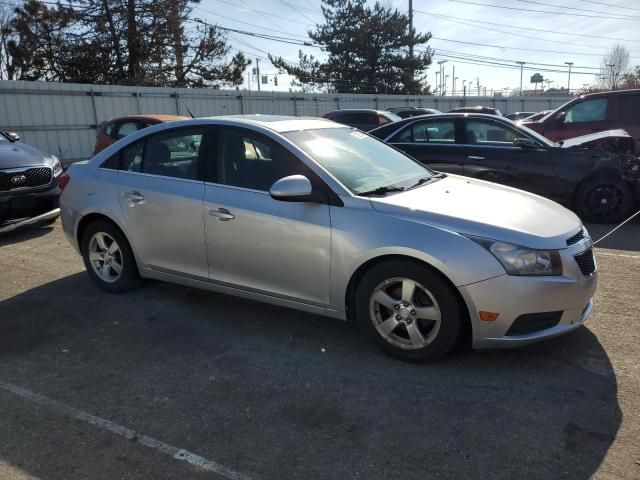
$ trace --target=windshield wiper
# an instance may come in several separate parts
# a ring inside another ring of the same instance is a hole
[[[361,192],[356,192],[359,196],[382,195],[393,192],[399,192],[407,190],[405,187],[393,186],[383,186],[372,190]]]
[[[439,179],[443,178],[446,176],[442,173],[436,173],[428,177],[423,177],[419,179],[416,183],[408,187],[407,186],[407,190],[416,188],[426,183]]]

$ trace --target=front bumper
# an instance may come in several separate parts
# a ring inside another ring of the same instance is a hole
[[[597,285],[597,271],[587,277],[583,274],[574,258],[580,246],[561,251],[564,275],[560,276],[514,276],[504,275],[461,287],[460,291],[469,307],[473,332],[473,347],[477,349],[492,348],[506,348],[526,345],[567,333],[583,325],[593,310],[593,298]],[[544,312],[561,312],[560,320],[554,326],[519,335],[510,334],[509,330],[516,319],[522,315]],[[495,312],[499,314],[495,321],[481,321],[479,311]]]
[[[32,215],[50,211],[59,207],[59,202],[60,190],[58,184],[58,179],[56,175],[52,180],[50,184],[40,187],[0,192],[0,221]]]

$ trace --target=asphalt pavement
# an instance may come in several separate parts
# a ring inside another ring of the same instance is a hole
[[[596,249],[600,278],[594,313],[586,326],[565,337],[515,351],[472,352],[462,348],[435,364],[406,364],[388,357],[367,343],[354,324],[161,282],[148,282],[137,291],[123,295],[106,294],[90,281],[76,252],[67,244],[59,223],[0,236],[0,478],[5,479],[401,479],[452,478],[497,479],[640,479],[640,222],[631,223]],[[595,225],[590,230],[595,239],[607,229]]]

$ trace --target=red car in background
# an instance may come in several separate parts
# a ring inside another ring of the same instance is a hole
[[[636,151],[640,151],[640,89],[602,92],[580,96],[559,107],[538,121],[523,120],[522,125],[532,129],[553,141],[557,141],[603,131],[618,129],[624,129],[635,141]]]

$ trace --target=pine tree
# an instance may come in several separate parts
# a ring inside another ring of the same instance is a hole
[[[322,9],[326,21],[308,33],[311,40],[326,52],[328,58],[324,61],[300,52],[298,64],[293,65],[281,57],[270,57],[271,62],[282,71],[294,76],[301,84],[314,87],[324,87],[336,92],[410,94],[426,93],[419,80],[413,77],[412,72],[420,72],[430,65],[433,52],[428,46],[421,52],[415,48],[429,42],[432,34],[418,34],[409,31],[409,20],[407,15],[376,2],[373,8],[366,5],[366,0],[323,0]],[[411,58],[408,53],[409,45],[413,45],[416,53]]]

